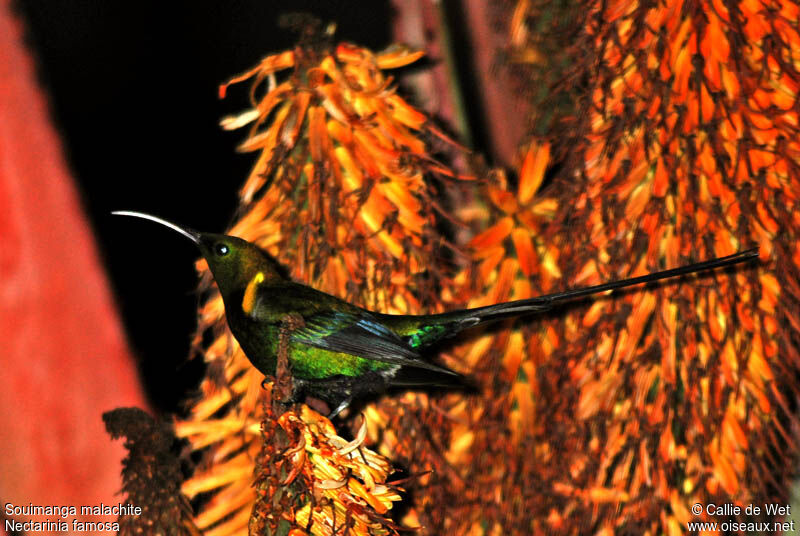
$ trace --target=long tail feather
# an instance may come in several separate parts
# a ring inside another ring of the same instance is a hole
[[[752,248],[726,257],[717,258],[672,269],[652,273],[642,276],[591,286],[574,289],[532,298],[508,302],[482,307],[429,315],[412,316],[408,315],[391,315],[372,313],[380,322],[405,339],[412,348],[424,348],[444,339],[451,337],[464,330],[482,323],[525,314],[531,314],[548,310],[556,303],[572,300],[590,295],[681,276],[712,269],[729,266],[758,258],[758,248]]]
[[[554,304],[604,292],[681,276],[707,270],[729,266],[755,259],[760,255],[757,247],[726,256],[688,265],[682,267],[660,271],[637,277],[614,281],[602,284],[574,289],[537,297],[498,304],[469,310],[463,321],[469,326],[501,316],[540,312],[550,309]]]

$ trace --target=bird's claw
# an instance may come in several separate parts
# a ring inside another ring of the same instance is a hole
[[[334,418],[342,411],[349,406],[352,401],[352,397],[348,397],[341,402],[327,417],[330,421]]]

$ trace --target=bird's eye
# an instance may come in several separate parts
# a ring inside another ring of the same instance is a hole
[[[214,247],[216,255],[219,256],[224,256],[228,254],[229,252],[229,248],[226,244],[222,243],[217,243]]]

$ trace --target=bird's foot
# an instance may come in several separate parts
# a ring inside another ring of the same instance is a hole
[[[348,407],[352,401],[352,397],[348,397],[343,400],[327,417],[330,421],[334,418],[342,411]]]

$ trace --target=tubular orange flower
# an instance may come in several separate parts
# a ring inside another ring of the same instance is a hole
[[[481,422],[468,448],[451,464],[462,480],[476,483],[476,495],[465,497],[453,487],[438,498],[451,506],[446,517],[427,511],[436,529],[465,533],[475,527],[476,508],[483,527],[501,526],[504,532],[521,533],[557,528],[558,532],[683,533],[694,518],[688,507],[695,503],[785,502],[796,451],[783,423],[797,423],[788,401],[797,395],[790,379],[797,374],[800,296],[798,167],[797,66],[787,60],[800,42],[796,2],[684,3],[657,4],[584,2],[574,27],[571,68],[563,80],[588,80],[587,98],[561,121],[574,131],[555,128],[543,135],[537,125],[522,165],[517,196],[504,187],[488,194],[499,211],[492,226],[475,240],[485,295],[494,298],[525,281],[542,293],[563,273],[561,288],[672,267],[688,260],[725,255],[756,242],[762,250],[761,266],[694,278],[691,283],[629,294],[576,309],[556,323],[548,319],[524,328],[528,360],[538,364],[534,374],[525,371],[512,338],[500,333],[485,343],[491,348],[476,374],[491,405],[476,407],[470,417]],[[561,167],[553,183],[541,193],[558,208],[552,217],[532,219],[527,201],[535,184],[534,161],[543,146]],[[509,38],[515,46],[539,49],[541,42],[527,37],[547,8],[530,0],[517,3]],[[491,372],[501,362],[519,371],[513,388],[492,381]],[[532,278],[525,232],[530,234],[540,266]],[[538,401],[524,425],[518,411],[525,403],[527,391]],[[512,497],[520,507],[495,507],[497,497]],[[514,446],[497,439],[499,431],[509,430]],[[502,466],[504,478],[484,477]]]
[[[403,66],[422,54],[399,46],[377,54],[351,44],[330,45],[313,39],[288,51],[266,57],[258,66],[220,87],[223,97],[231,84],[251,80],[252,109],[221,121],[226,129],[251,128],[239,150],[257,153],[256,164],[241,190],[241,216],[228,232],[257,243],[290,268],[293,278],[356,303],[389,312],[441,309],[440,293],[452,287],[439,260],[446,240],[439,234],[430,185],[431,176],[466,178],[433,159],[421,134],[442,138],[426,117],[396,93],[382,69]],[[207,347],[206,359],[217,363],[218,376],[203,381],[203,398],[194,405],[190,418],[175,424],[178,434],[189,439],[196,449],[208,449],[209,464],[183,485],[188,497],[207,492],[212,497],[194,521],[208,534],[220,536],[251,530],[308,530],[314,534],[338,534],[346,527],[350,534],[393,534],[398,527],[389,520],[393,503],[399,500],[401,489],[386,483],[392,468],[386,458],[365,448],[378,437],[366,433],[370,419],[385,419],[382,414],[367,410],[357,443],[346,444],[325,418],[305,407],[278,415],[258,403],[263,376],[250,366],[224,325],[222,300],[214,290],[200,310],[199,347],[206,332],[215,340]],[[253,460],[259,461],[253,490]],[[200,261],[197,268],[205,272],[205,263]]]
[[[208,449],[210,463],[183,487],[186,494],[210,493],[211,499],[194,522],[209,535],[240,534],[249,523],[329,535],[344,521],[356,535],[396,531],[388,516],[400,490],[386,483],[393,462],[415,476],[402,485],[412,492],[404,522],[424,526],[431,533],[681,533],[692,517],[690,504],[785,501],[796,416],[789,403],[798,390],[787,382],[800,367],[800,195],[797,99],[800,77],[791,52],[800,45],[797,5],[787,0],[648,4],[585,0],[568,28],[571,45],[560,54],[559,79],[585,90],[585,97],[551,107],[527,139],[516,188],[500,173],[480,191],[487,205],[466,207],[448,218],[484,222],[486,229],[466,244],[472,260],[451,280],[440,262],[445,239],[438,230],[430,176],[463,177],[432,158],[425,136],[447,139],[395,92],[382,70],[412,62],[420,54],[396,47],[379,55],[350,44],[333,46],[315,41],[266,58],[256,67],[221,87],[252,79],[252,109],[222,121],[225,128],[251,127],[240,149],[257,153],[256,163],[241,191],[242,212],[230,232],[258,243],[290,267],[295,278],[359,304],[389,312],[433,311],[447,300],[479,305],[629,276],[735,251],[756,242],[762,250],[762,266],[714,273],[572,308],[559,317],[545,316],[519,327],[477,334],[441,359],[475,379],[478,396],[450,395],[434,399],[411,392],[367,406],[354,443],[346,444],[324,418],[305,407],[279,415],[261,414],[259,373],[252,369],[222,325],[223,305],[214,292],[201,310],[200,345],[204,332],[214,336],[205,358],[224,363],[202,386],[204,397],[176,430],[198,449]],[[511,19],[512,61],[540,65],[550,47],[533,26],[553,15],[541,0],[520,1]],[[256,489],[250,488],[254,458],[259,460]]]

